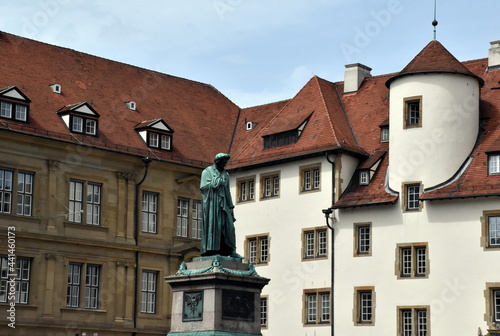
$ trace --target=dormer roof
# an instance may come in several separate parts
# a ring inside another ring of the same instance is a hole
[[[165,121],[164,122],[162,118],[156,118],[158,119],[151,120],[147,120],[140,123],[135,126],[134,129],[138,131],[146,129],[150,129],[169,133],[174,133],[173,129],[169,127]]]
[[[433,40],[418,54],[414,58],[405,68],[396,75],[388,79],[386,83],[386,87],[390,87],[390,83],[395,80],[404,76],[427,73],[441,73],[460,74],[470,76],[476,78],[482,87],[484,84],[484,80],[471,72],[459,61],[437,40]]]

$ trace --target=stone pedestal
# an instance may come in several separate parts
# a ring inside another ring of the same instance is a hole
[[[168,336],[256,336],[261,335],[260,328],[260,294],[263,287],[268,283],[269,279],[261,277],[256,273],[253,265],[242,263],[241,259],[217,256],[195,258],[192,262],[182,264],[178,272],[174,275],[165,278],[166,282],[172,287],[173,293],[172,319],[171,330]]]

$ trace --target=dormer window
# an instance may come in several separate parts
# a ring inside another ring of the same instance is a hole
[[[135,127],[135,129],[147,145],[148,147],[162,150],[171,151],[172,149],[172,140],[173,130],[161,119],[156,119],[142,122]]]
[[[79,133],[87,135],[96,136],[98,135],[98,121],[99,115],[90,105],[85,102],[66,106],[61,109],[57,112],[61,117],[70,131],[75,133]]]
[[[57,94],[61,94],[62,90],[62,88],[60,84],[54,84],[50,85],[50,86],[53,92]]]
[[[264,143],[264,149],[269,149],[289,145],[297,143],[309,119],[307,119],[296,129],[269,135],[263,137]]]
[[[128,107],[130,110],[135,111],[137,109],[137,105],[135,101],[129,101],[125,103]]]
[[[389,127],[387,126],[383,126],[385,127],[380,127],[381,132],[380,135],[380,141],[383,142],[388,142],[389,140]]]
[[[148,146],[153,148],[157,148],[165,150],[171,150],[171,136],[167,134],[163,134],[155,132],[149,131],[148,132]]]
[[[490,154],[488,157],[488,163],[489,171],[489,175],[500,175],[500,153],[496,153],[494,154]]]
[[[363,185],[368,185],[370,181],[370,174],[369,170],[361,170],[359,174],[359,179],[360,183],[358,184]]]
[[[29,106],[30,100],[19,90],[15,86],[11,86],[0,91],[0,118],[7,119],[24,122],[28,121],[29,110]]]

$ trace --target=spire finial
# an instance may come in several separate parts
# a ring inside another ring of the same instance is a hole
[[[432,24],[434,28],[433,33],[434,33],[433,35],[433,39],[436,40],[436,26],[438,25],[438,21],[436,19],[436,6],[437,0],[434,0],[434,21],[433,19]]]

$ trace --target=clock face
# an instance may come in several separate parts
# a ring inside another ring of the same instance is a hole
[[[203,320],[203,291],[191,291],[189,292],[184,292],[183,299],[183,310],[182,321],[199,321]]]

